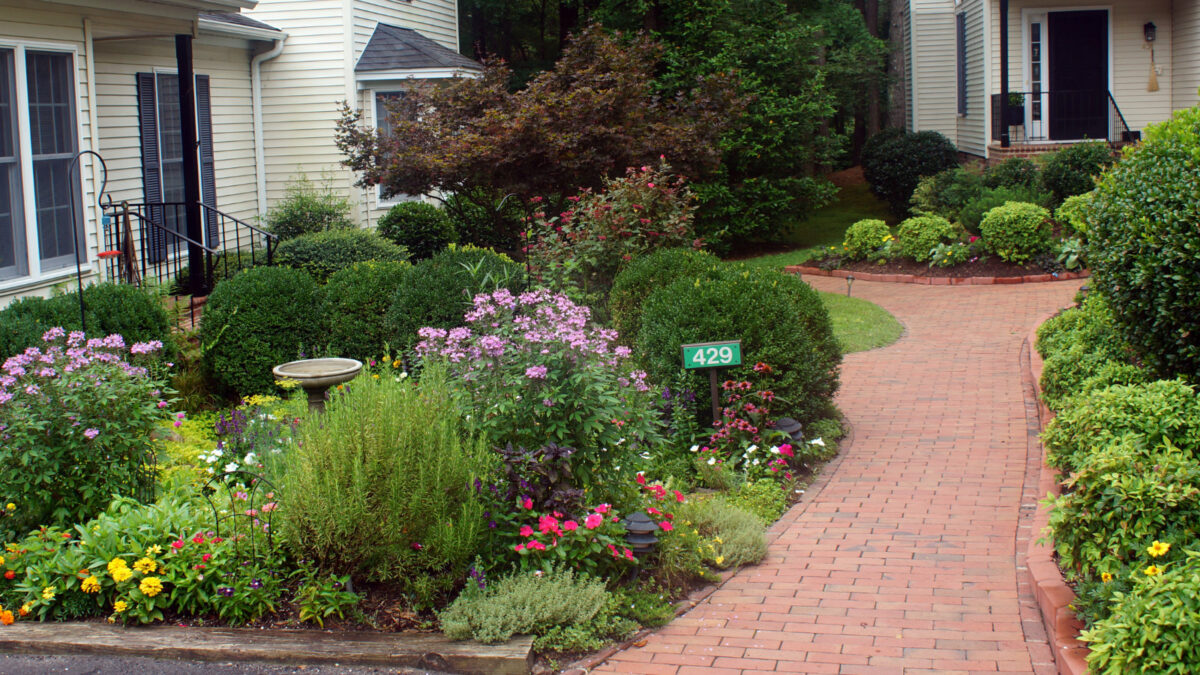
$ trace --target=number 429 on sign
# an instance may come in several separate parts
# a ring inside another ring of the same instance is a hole
[[[683,359],[685,369],[715,368],[737,366],[741,364],[741,349],[740,340],[728,341],[690,344],[682,345]]]

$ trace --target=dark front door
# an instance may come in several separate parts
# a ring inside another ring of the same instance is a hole
[[[1051,140],[1107,139],[1108,121],[1108,10],[1048,12],[1049,133]]]

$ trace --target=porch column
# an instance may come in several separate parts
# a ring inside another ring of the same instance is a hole
[[[175,39],[178,76],[182,151],[182,161],[185,200],[186,236],[194,242],[205,242],[200,203],[201,199],[199,156],[199,142],[197,128],[193,63],[191,34],[176,34]],[[208,293],[205,262],[206,258],[204,250],[195,244],[188,242],[189,292],[194,296],[204,295]]]
[[[999,0],[1000,69],[1000,135],[1001,147],[1010,147],[1011,140],[1008,127],[1009,115],[1008,111],[1009,73],[1009,0]]]

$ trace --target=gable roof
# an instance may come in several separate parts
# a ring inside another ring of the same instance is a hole
[[[355,68],[355,72],[402,71],[432,69],[464,69],[476,71],[483,69],[480,64],[460,54],[437,43],[414,30],[382,23],[378,23]]]

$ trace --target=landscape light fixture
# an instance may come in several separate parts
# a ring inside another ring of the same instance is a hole
[[[628,515],[622,522],[626,529],[626,539],[632,551],[638,555],[649,553],[658,541],[654,533],[659,529],[659,525],[643,512],[637,511]]]
[[[851,297],[851,288],[855,278],[852,274],[848,274],[846,277],[847,292],[846,293],[847,297]]]
[[[803,441],[802,425],[794,419],[789,417],[782,417],[775,421],[775,428],[784,433],[795,443],[799,443]]]

